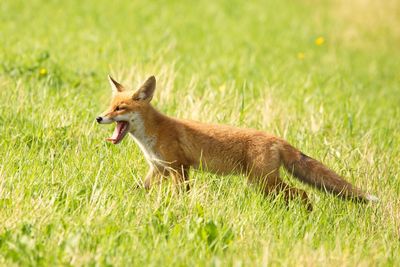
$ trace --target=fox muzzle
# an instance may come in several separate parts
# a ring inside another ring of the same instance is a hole
[[[113,122],[115,120],[110,119],[107,117],[98,116],[96,119],[97,123],[102,124],[109,124]]]

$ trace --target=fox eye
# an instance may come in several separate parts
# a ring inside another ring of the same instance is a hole
[[[115,109],[115,111],[119,111],[127,109],[126,108],[126,106],[122,105],[124,106],[117,106]]]

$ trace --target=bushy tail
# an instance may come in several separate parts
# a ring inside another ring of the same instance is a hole
[[[288,144],[284,144],[280,153],[285,167],[292,175],[302,181],[319,189],[336,195],[343,198],[366,202],[369,201],[378,201],[377,197],[365,193],[360,189],[346,181],[336,173],[328,168],[320,162],[302,153],[298,150]]]

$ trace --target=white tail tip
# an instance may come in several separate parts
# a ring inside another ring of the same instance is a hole
[[[366,198],[368,201],[374,202],[378,202],[379,200],[379,198],[373,195],[367,195]]]

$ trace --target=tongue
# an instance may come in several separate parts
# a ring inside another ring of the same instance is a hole
[[[117,123],[112,136],[111,137],[106,139],[106,140],[111,142],[115,144],[121,140],[124,136],[124,128],[126,124],[126,122],[120,121],[121,122],[117,122]]]

